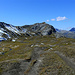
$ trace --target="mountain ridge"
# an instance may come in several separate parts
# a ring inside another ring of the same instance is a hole
[[[75,32],[75,27],[74,27],[70,29],[70,30],[68,31]]]
[[[16,26],[13,26],[13,25],[2,22],[0,22],[0,39],[4,39],[2,40],[6,39],[6,40],[10,38],[14,38],[15,37],[16,38],[17,36],[17,39],[20,35],[22,38],[22,34],[24,36],[33,36],[40,35],[44,36],[47,35],[51,35],[51,34],[56,32],[55,28],[53,26],[46,23],[45,22],[41,23],[36,23],[32,25]]]
[[[74,27],[68,31],[66,30],[62,30],[55,28],[51,25],[48,24],[44,22],[40,23],[37,23],[30,25],[16,26],[2,22],[0,22],[0,41],[4,40],[13,39],[13,38],[16,39],[20,37],[34,36],[40,35],[38,36],[52,35],[50,34],[55,33],[55,37],[57,38],[61,37],[74,38],[75,38],[75,28]]]
[[[75,40],[75,31],[73,30],[74,31],[70,31],[73,29],[66,31],[68,30],[62,30],[55,28],[57,32],[56,33],[58,37],[65,36],[63,37],[70,38],[74,38]]]

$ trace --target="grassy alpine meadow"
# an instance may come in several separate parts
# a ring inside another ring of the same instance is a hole
[[[8,71],[10,68],[11,64],[16,63],[18,63],[22,61],[23,60],[25,60],[29,62],[30,61],[28,68],[24,71],[24,74],[27,75],[30,70],[32,70],[32,67],[36,68],[32,65],[37,65],[34,63],[38,63],[39,64],[38,69],[38,75],[75,75],[75,67],[74,69],[71,65],[75,66],[75,39],[67,38],[61,37],[63,38],[56,38],[52,35],[48,36],[38,36],[26,37],[26,39],[22,37],[21,38],[16,40],[15,42],[8,40],[9,41],[4,41],[0,42],[0,74],[2,74],[4,72]],[[32,59],[32,55],[34,51],[34,47],[35,49],[36,47],[41,51],[40,55],[38,52],[39,56],[39,58],[37,59]],[[64,60],[67,59],[69,59],[67,60],[73,63],[70,63],[69,66],[67,61]],[[40,48],[44,48],[43,50]],[[36,62],[38,61],[41,63]],[[56,53],[57,52],[59,53]]]

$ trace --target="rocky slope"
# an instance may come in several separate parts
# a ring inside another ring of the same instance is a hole
[[[6,40],[10,38],[17,38],[25,36],[30,36],[43,35],[43,36],[46,35],[51,35],[51,34],[56,32],[56,31],[53,26],[50,25],[45,23],[46,22],[40,23],[38,23],[31,25],[18,26],[14,26],[9,24],[3,23],[5,22],[0,22],[0,40]]]
[[[72,30],[67,31],[65,30],[56,29],[57,32],[56,33],[57,36],[55,37],[59,37],[57,38],[61,37],[74,38],[75,38],[75,33],[74,28],[72,32]]]

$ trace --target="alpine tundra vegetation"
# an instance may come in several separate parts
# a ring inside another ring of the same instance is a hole
[[[32,25],[18,26],[14,26],[9,24],[3,23],[5,22],[0,22],[0,53],[0,75],[75,75],[75,39],[71,38],[68,38],[63,35],[63,36],[59,34],[53,26],[46,23],[45,22],[41,23],[36,23]]]

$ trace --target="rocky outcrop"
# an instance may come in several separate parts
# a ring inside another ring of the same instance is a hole
[[[56,31],[53,26],[45,23],[44,21],[43,23],[37,23],[33,25],[31,25],[27,27],[26,25],[25,28],[27,28],[28,32],[30,32],[31,34],[34,34],[35,33],[36,35],[51,35],[52,33],[56,32]],[[33,33],[32,33],[33,32]]]

